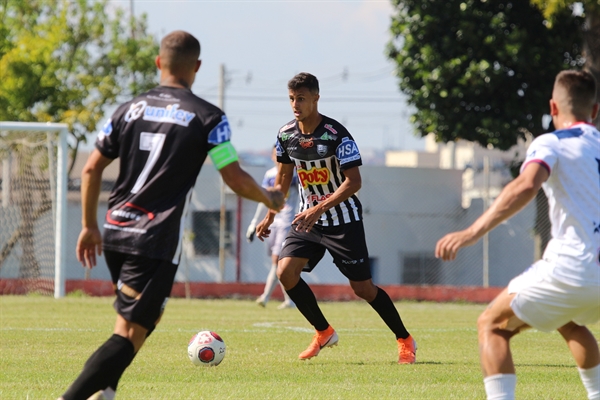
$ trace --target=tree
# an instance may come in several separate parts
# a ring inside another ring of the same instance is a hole
[[[80,143],[85,142],[88,134],[95,131],[108,106],[156,85],[157,74],[153,56],[159,52],[156,39],[147,33],[146,17],[127,19],[123,10],[108,7],[108,0],[0,0],[0,120],[16,121],[61,122],[68,123],[73,161]],[[20,223],[0,252],[0,266],[15,244],[20,240],[23,251],[20,269],[21,277],[37,277],[40,273],[33,251],[33,228],[35,220],[51,208],[49,196],[45,195],[45,190],[36,185],[36,171],[32,170],[32,160],[42,157],[40,169],[46,168],[42,154],[32,153],[30,146],[23,146],[23,141],[15,133],[13,138],[5,137],[10,146],[0,151],[17,156],[18,174],[14,184],[15,199],[19,199]],[[46,141],[45,134],[28,133],[28,141]]]
[[[535,136],[543,132],[542,117],[547,112],[552,83],[557,72],[564,68],[582,66],[579,31],[581,20],[564,11],[555,13],[554,24],[548,25],[540,11],[527,0],[498,1],[476,0],[392,0],[396,12],[392,19],[391,30],[394,38],[388,45],[388,56],[396,62],[400,88],[408,97],[408,102],[417,109],[411,120],[422,137],[433,131],[437,140],[445,142],[461,139],[478,142],[484,146],[490,144],[499,149],[508,149],[529,132]]]
[[[597,98],[600,102],[600,0],[587,0],[583,1],[563,0],[531,0],[533,4],[539,7],[543,12],[545,17],[553,24],[556,16],[569,10],[582,12],[585,22],[581,27],[581,31],[583,42],[583,55],[585,59],[585,68],[594,75],[598,83],[597,92]],[[598,116],[595,121],[596,126],[600,128],[600,116]],[[577,10],[578,6],[582,9]]]

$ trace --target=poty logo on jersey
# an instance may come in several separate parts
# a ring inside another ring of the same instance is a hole
[[[148,121],[172,123],[183,126],[188,127],[190,122],[195,116],[195,114],[179,108],[179,104],[173,104],[165,107],[146,106],[144,113],[143,119]]]
[[[340,165],[353,161],[360,159],[360,154],[357,146],[355,142],[346,137],[347,138],[343,138],[342,143],[337,147],[336,151],[336,155],[340,162]]]
[[[208,136],[208,142],[212,144],[218,144],[223,143],[230,140],[231,136],[231,130],[226,116],[223,115],[220,122],[216,127],[212,129]]]
[[[299,143],[302,148],[306,149],[312,147],[313,147],[314,144],[312,136],[311,138],[300,138]]]
[[[298,169],[297,173],[300,184],[305,188],[309,185],[328,184],[330,179],[330,171],[326,168],[319,168],[313,167],[311,170]]]

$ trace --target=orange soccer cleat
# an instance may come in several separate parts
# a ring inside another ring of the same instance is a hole
[[[398,364],[414,364],[416,361],[416,355],[417,345],[415,340],[409,335],[406,339],[399,338],[397,339],[398,345],[398,351],[399,355]]]
[[[332,347],[338,344],[338,336],[334,329],[330,325],[326,330],[322,331],[316,331],[312,341],[308,348],[299,355],[299,359],[304,360],[309,359],[318,355],[321,349],[325,347]]]

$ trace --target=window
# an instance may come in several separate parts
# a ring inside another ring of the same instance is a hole
[[[220,211],[192,211],[192,229],[194,234],[193,243],[196,255],[208,255],[215,256],[219,254],[219,237],[220,215]],[[226,211],[225,234],[225,249],[228,250],[231,248],[231,231],[232,211]]]
[[[402,283],[406,284],[427,285],[438,284],[441,279],[440,273],[441,261],[429,253],[414,253],[412,254],[405,254],[401,257],[403,261],[402,276]]]

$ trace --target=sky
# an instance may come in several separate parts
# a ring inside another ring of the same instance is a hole
[[[393,76],[394,65],[385,55],[385,47],[390,40],[389,27],[393,10],[389,0],[285,0],[273,1],[241,0],[168,0],[133,0],[133,12],[138,17],[143,13],[147,14],[149,32],[159,40],[172,30],[186,30],[201,42],[201,66],[192,89],[195,94],[219,106],[218,90],[221,64],[225,70],[224,108],[232,128],[232,142],[238,151],[264,151],[272,146],[279,128],[294,118],[288,100],[287,81],[299,72],[310,72],[320,80],[319,112],[344,124],[355,139],[361,151],[391,149],[418,150],[424,147],[424,139],[417,138],[409,121],[411,111],[399,89],[397,78]],[[110,0],[109,5],[130,11],[131,0]]]

